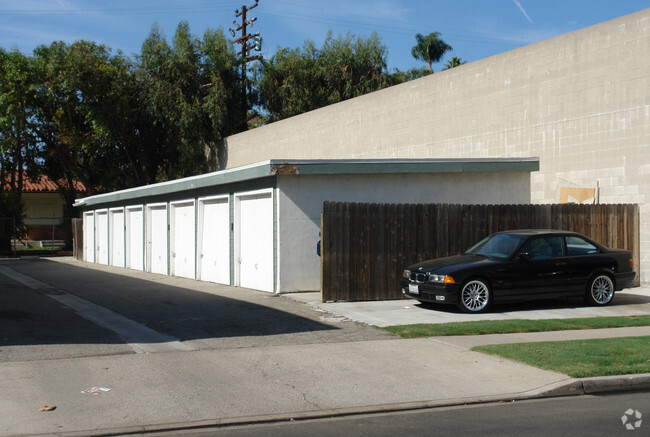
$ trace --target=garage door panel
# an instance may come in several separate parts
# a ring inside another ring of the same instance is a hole
[[[136,270],[142,271],[144,268],[144,254],[143,248],[144,244],[143,213],[142,207],[137,209],[127,209],[126,226],[127,243],[126,246],[126,257],[127,267]]]
[[[273,292],[274,273],[273,266],[273,205],[271,193],[263,193],[251,196],[242,196],[239,201],[239,286],[260,290]]]
[[[110,255],[111,265],[119,267],[125,267],[125,252],[124,254],[125,235],[124,230],[125,226],[124,219],[124,211],[110,211],[110,239],[111,243],[110,248]]]
[[[84,261],[94,263],[95,261],[95,223],[94,212],[84,214],[83,230],[84,248]]]
[[[187,203],[189,204],[173,205],[172,210],[173,217],[171,233],[172,247],[172,275],[194,279],[195,277],[195,210],[194,203]]]
[[[167,255],[168,251],[167,236],[167,212],[166,207],[153,207],[149,209],[148,220],[148,233],[147,237],[148,241],[148,248],[149,270],[153,273],[167,274],[167,270],[168,259]]]
[[[96,262],[107,266],[109,262],[108,253],[108,215],[107,211],[97,213],[95,220],[96,220],[96,231],[95,236],[96,252]]]
[[[208,200],[202,201],[200,248],[200,266],[199,264],[200,278],[203,281],[214,282],[224,284],[230,284],[230,211],[228,199],[219,199],[217,200]]]

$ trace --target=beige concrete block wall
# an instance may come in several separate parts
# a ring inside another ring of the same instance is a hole
[[[227,141],[228,159],[224,166],[230,168],[266,159],[319,159],[540,157],[540,171],[531,175],[531,201],[536,204],[557,202],[561,186],[599,187],[599,203],[640,203],[642,282],[650,282],[650,8],[646,10],[469,64],[230,137]]]

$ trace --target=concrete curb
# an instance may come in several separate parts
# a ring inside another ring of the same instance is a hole
[[[650,374],[637,374],[635,375],[625,375],[604,377],[586,378],[582,379],[584,394],[628,391],[637,391],[650,390]]]
[[[114,428],[101,430],[89,430],[33,435],[29,437],[102,437],[143,434],[147,433],[201,430],[236,426],[257,425],[360,415],[390,413],[434,408],[491,403],[498,403],[557,397],[576,396],[592,394],[650,390],[650,374],[637,374],[633,375],[621,375],[575,379],[570,379],[522,393],[478,397],[412,402],[404,403],[327,409],[294,413],[282,413],[267,415],[237,417],[181,423],[174,423]]]

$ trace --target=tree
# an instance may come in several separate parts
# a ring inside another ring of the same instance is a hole
[[[259,98],[258,103],[263,110],[267,121],[274,121],[289,117],[378,90],[394,84],[400,77],[392,77],[387,70],[387,50],[376,33],[366,40],[348,33],[345,37],[340,35],[335,39],[330,31],[321,48],[317,48],[313,42],[307,40],[301,49],[280,48],[270,60],[263,60],[255,71],[256,86]]]
[[[451,59],[447,61],[443,70],[447,70],[462,65],[466,63],[466,61],[464,61],[459,57],[456,56],[451,58]]]
[[[136,74],[142,96],[142,113],[146,121],[147,142],[154,157],[159,157],[157,180],[166,180],[203,173],[208,169],[206,149],[214,156],[219,155],[218,146],[226,136],[234,133],[245,124],[247,106],[243,92],[239,84],[239,63],[231,43],[225,37],[222,30],[207,30],[202,41],[190,34],[188,23],[182,22],[178,27],[171,47],[157,26],[153,27],[149,36],[144,42],[138,62]]]
[[[31,113],[34,99],[34,85],[32,65],[30,59],[15,49],[9,53],[0,48],[0,252],[7,251],[15,227],[20,238],[24,227],[24,204],[22,200],[22,194],[25,169],[34,165],[36,142],[32,134],[32,117]]]
[[[390,78],[390,82],[395,85],[406,82],[416,79],[424,77],[432,74],[427,67],[415,67],[417,68],[412,68],[406,71],[395,70],[389,74]]]
[[[29,58],[16,50],[9,52],[0,49],[0,181],[7,184],[10,189],[17,192],[19,196],[22,191],[24,167],[33,162],[36,146],[36,141],[32,134],[32,110],[35,92],[32,64]]]
[[[432,63],[439,63],[445,53],[452,50],[452,47],[447,44],[441,39],[439,38],[441,34],[438,32],[433,32],[426,36],[418,33],[415,37],[417,44],[412,49],[412,56],[416,59],[427,62],[430,72],[433,73]]]
[[[107,118],[118,116],[116,100],[120,97],[115,91],[122,78],[123,60],[112,56],[108,47],[87,41],[78,41],[70,45],[60,42],[53,43],[49,46],[40,46],[33,52],[39,86],[37,92],[34,114],[34,129],[40,143],[39,151],[42,172],[50,177],[59,187],[70,208],[75,199],[74,180],[81,181],[91,193],[98,189],[113,190],[118,168],[106,123]]]

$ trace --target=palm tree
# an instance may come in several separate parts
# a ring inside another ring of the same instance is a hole
[[[445,53],[452,50],[452,47],[447,44],[441,39],[439,38],[441,34],[438,32],[433,32],[426,36],[418,33],[415,36],[417,43],[412,49],[412,54],[415,59],[421,60],[427,62],[429,67],[430,72],[433,72],[432,64],[439,62]]]
[[[464,64],[468,61],[463,61],[460,57],[456,56],[446,62],[445,66],[442,70],[447,70]]]

